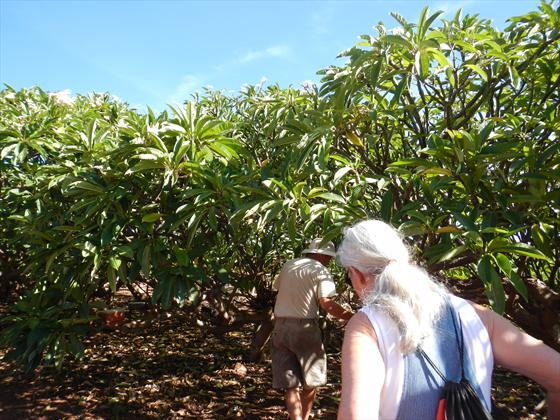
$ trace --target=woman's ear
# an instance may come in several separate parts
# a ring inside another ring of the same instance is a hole
[[[366,282],[366,278],[363,273],[354,267],[349,267],[348,270],[350,275],[356,280],[358,285],[362,287],[364,287]]]
[[[358,281],[358,285],[363,288],[369,290],[374,284],[377,278],[377,276],[376,275],[368,274],[364,273],[357,269],[353,267],[352,268],[354,271],[354,275],[357,281]]]

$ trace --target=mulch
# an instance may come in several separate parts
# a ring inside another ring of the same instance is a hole
[[[155,418],[230,419],[243,418],[286,419],[282,393],[271,388],[270,360],[268,354],[258,364],[244,361],[253,331],[251,327],[233,331],[212,327],[201,320],[185,316],[177,310],[157,315],[153,320],[140,316],[117,329],[110,329],[97,325],[86,340],[86,351],[83,361],[67,361],[60,371],[48,366],[41,367],[32,374],[23,374],[12,362],[0,361],[0,419],[36,418],[41,419]],[[545,419],[543,408],[535,409],[545,396],[540,387],[525,377],[497,368],[493,378],[493,392],[497,418]],[[340,393],[340,359],[341,329],[335,329],[328,346],[329,384],[321,389],[314,406],[313,419],[335,419]]]

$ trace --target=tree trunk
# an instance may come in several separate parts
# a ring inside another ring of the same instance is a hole
[[[25,279],[23,275],[17,270],[13,268],[12,262],[9,258],[4,252],[0,250],[0,297],[4,298],[4,302],[9,297],[11,293],[16,291],[20,288],[25,286]]]
[[[508,280],[503,282],[506,298],[506,304],[505,315],[529,334],[539,339],[556,350],[560,352],[560,294],[552,290],[541,280],[534,278],[524,278],[523,280],[527,287],[529,301],[525,302],[518,294]],[[482,283],[476,280],[466,283],[445,282],[448,287],[459,296],[480,304],[488,304]]]
[[[541,340],[556,350],[560,352],[560,294],[552,290],[541,280],[534,278],[525,278],[524,281],[527,287],[528,292],[529,302],[524,302],[515,292],[512,285],[507,283],[505,288],[512,301],[508,302],[510,307],[507,313],[514,321],[517,324],[530,334]]]

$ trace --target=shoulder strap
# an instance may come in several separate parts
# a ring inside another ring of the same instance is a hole
[[[447,305],[451,313],[452,320],[455,334],[457,345],[459,352],[461,372],[461,380],[465,380],[464,365],[464,342],[462,332],[462,324],[460,318],[456,319],[456,315],[453,307],[450,301],[447,298],[446,301]],[[419,346],[417,350],[419,354],[424,358],[438,375],[444,382],[448,382],[448,380],[420,346]],[[457,327],[457,322],[459,325],[459,330]]]
[[[457,314],[457,320],[456,319],[456,313],[450,301],[449,304],[449,308],[451,312],[452,320],[454,328],[456,339],[457,344],[459,352],[461,371],[461,380],[465,380],[464,363],[464,342],[462,330],[462,325],[460,317]],[[458,332],[457,325],[457,321],[459,326],[459,330]]]
[[[426,360],[433,369],[444,382],[448,382],[448,380],[439,369],[431,359],[420,346],[418,349],[419,354]]]

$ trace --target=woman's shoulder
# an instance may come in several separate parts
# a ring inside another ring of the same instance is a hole
[[[344,336],[344,341],[350,343],[360,343],[360,346],[366,345],[373,345],[377,347],[379,345],[378,340],[378,336],[372,324],[367,316],[364,312],[359,311],[353,315],[346,325]]]
[[[394,343],[400,343],[401,335],[397,325],[393,319],[387,314],[377,308],[370,306],[364,306],[356,315],[361,314],[360,321],[366,320],[376,335],[377,341],[381,352],[385,359],[392,348],[399,348],[399,346],[394,346]]]
[[[370,332],[374,330],[368,316],[364,311],[360,310],[353,315],[350,319],[346,325],[345,330],[358,331],[365,331]]]
[[[389,315],[375,307],[366,305],[361,308],[358,313],[364,314],[374,326],[374,327],[378,325],[384,329],[396,327],[396,323],[394,321]]]

